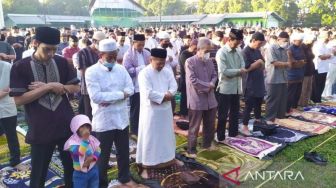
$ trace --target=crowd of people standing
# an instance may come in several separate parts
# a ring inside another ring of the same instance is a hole
[[[37,188],[44,187],[47,171],[53,152],[57,147],[64,167],[64,177],[65,187],[142,187],[132,180],[130,175],[129,144],[129,137],[137,138],[136,162],[140,168],[140,175],[145,179],[150,177],[150,169],[174,165],[183,166],[183,162],[175,159],[175,136],[173,126],[174,114],[189,124],[188,135],[187,156],[193,158],[197,157],[197,141],[199,129],[203,123],[203,138],[202,149],[215,150],[214,141],[220,144],[228,137],[234,137],[240,134],[250,136],[251,132],[248,126],[253,111],[255,121],[266,125],[274,122],[276,118],[285,118],[293,109],[306,106],[312,102],[320,103],[323,96],[330,96],[335,93],[336,53],[336,30],[329,28],[242,28],[238,29],[221,27],[201,28],[194,26],[175,26],[156,28],[91,28],[87,29],[42,27],[25,29],[16,27],[1,30],[0,53],[0,135],[5,132],[10,152],[10,166],[17,168],[20,164],[20,155],[19,144],[16,132],[17,116],[17,106],[23,105],[28,126],[26,140],[31,146],[31,169],[30,187]],[[117,148],[118,181],[109,184],[107,173],[112,144]],[[74,113],[69,102],[75,98],[79,100],[79,116]],[[241,106],[241,101],[245,102],[242,119],[243,125],[239,127],[239,113]],[[177,91],[181,96],[179,112],[175,111]],[[266,115],[262,117],[261,108],[264,102],[266,107]]]

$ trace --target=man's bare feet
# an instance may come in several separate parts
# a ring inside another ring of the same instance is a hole
[[[141,173],[142,174],[140,174],[143,179],[148,179],[149,178],[148,171],[145,169],[143,169]]]
[[[213,151],[217,149],[217,147],[215,145],[211,144],[211,146],[203,149],[206,149],[204,150]]]
[[[175,159],[175,164],[180,167],[184,166],[184,163],[182,161]]]

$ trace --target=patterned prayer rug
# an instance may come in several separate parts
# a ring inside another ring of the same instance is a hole
[[[31,171],[30,158],[31,157],[26,157],[22,159],[21,163],[21,167],[25,167],[24,169],[22,168],[18,169],[8,166],[8,164],[0,165],[0,187],[3,188],[28,188],[29,186],[29,179]],[[61,164],[60,160],[56,157],[53,156],[52,160],[49,167],[47,174],[45,185],[46,188],[53,188],[59,186],[63,184],[63,167],[58,165]]]
[[[269,142],[269,141],[264,140],[252,137],[248,137],[239,136],[235,137],[229,137],[224,140],[225,144],[242,152],[257,158],[261,159],[277,149],[277,148],[281,146],[281,144]]]
[[[308,111],[306,112],[298,111],[294,111],[289,115],[291,116],[298,119],[303,120],[309,121],[311,122],[323,124],[329,126],[336,127],[336,116],[326,114],[319,112]]]
[[[184,163],[184,167],[171,167],[151,170],[150,174],[155,176],[145,180],[140,177],[138,169],[136,164],[132,164],[130,168],[131,168],[131,172],[133,179],[137,182],[148,186],[152,188],[213,188],[232,187],[233,183],[230,182],[222,177],[222,176],[212,169],[198,162],[193,159],[191,159],[177,153],[176,158]],[[181,175],[181,174],[187,172],[196,175],[201,179],[196,183],[190,184],[189,185]]]
[[[199,162],[211,168],[220,174],[229,173],[227,176],[233,179],[238,180],[241,182],[246,181],[245,177],[249,172],[252,173],[266,169],[273,162],[270,160],[260,160],[254,157],[253,157],[229,147],[222,144],[218,144],[216,150],[212,151],[205,150],[198,152],[196,160]],[[234,172],[234,170],[237,170],[238,174],[229,172]]]
[[[296,130],[297,130],[313,134],[323,134],[329,131],[331,128],[327,126],[320,124],[309,122],[297,120],[297,119],[290,118],[288,119],[277,119],[276,118],[275,123],[281,126]]]

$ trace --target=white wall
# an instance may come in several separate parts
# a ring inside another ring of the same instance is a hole
[[[96,1],[92,8],[90,13],[92,14],[93,10],[97,9],[98,8],[125,8],[138,11],[139,12],[143,14],[144,14],[144,11],[140,8],[128,0],[96,0]]]

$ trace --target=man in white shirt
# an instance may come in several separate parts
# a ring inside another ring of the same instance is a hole
[[[177,90],[177,84],[171,70],[165,66],[165,61],[167,54],[165,49],[155,48],[151,50],[151,64],[141,71],[139,75],[140,103],[140,110],[139,129],[136,158],[136,163],[140,164],[143,169],[140,175],[144,178],[150,178],[147,169],[150,168],[164,167],[176,164],[175,155],[176,144],[175,141],[175,136],[173,128],[173,119],[172,106],[170,102]]]
[[[10,166],[14,167],[20,163],[20,151],[18,139],[16,131],[17,121],[17,111],[15,103],[13,98],[9,96],[9,88],[10,76],[11,64],[7,62],[0,60],[0,127],[4,132],[6,136],[7,141],[10,153]]]
[[[125,32],[121,32],[119,37],[118,35],[117,38],[118,42],[117,46],[118,44],[118,49],[117,62],[120,64],[122,64],[124,55],[129,48],[130,46],[125,44]]]
[[[134,35],[134,42],[132,48],[131,48],[125,53],[123,61],[123,64],[126,69],[132,78],[135,90],[133,95],[130,98],[130,128],[131,134],[136,135],[138,135],[139,112],[140,110],[140,98],[138,82],[138,76],[140,71],[144,68],[150,63],[150,52],[144,49],[145,37],[145,36],[141,34],[138,34]]]
[[[171,48],[168,46],[171,46],[170,39],[170,35],[166,32],[160,32],[158,35],[159,40],[160,40],[158,49],[159,48],[162,48],[167,50],[166,66],[170,67],[175,73],[176,66],[178,65],[177,52],[175,51]]]
[[[153,38],[153,32],[152,30],[148,28],[149,29],[145,29],[145,37],[146,39],[144,48],[151,50],[152,48],[156,48],[158,45],[157,41]]]
[[[312,92],[312,96],[311,98],[313,102],[317,103],[321,103],[321,98],[323,91],[325,87],[326,79],[329,68],[329,60],[332,56],[330,49],[327,46],[329,39],[329,35],[327,31],[323,31],[320,35],[318,41],[314,44],[313,48],[313,52],[315,56],[314,62],[316,71],[314,75],[313,88]]]
[[[101,54],[101,57],[98,62],[87,69],[85,74],[87,87],[91,102],[93,119],[92,122],[93,126],[92,128],[101,144],[101,156],[97,163],[99,170],[99,174],[100,178],[99,183],[99,187],[107,188],[108,184],[107,173],[109,159],[113,143],[115,144],[118,155],[117,161],[119,173],[118,174],[118,181],[125,186],[134,187],[137,185],[130,179],[129,162],[129,150],[128,125],[129,121],[127,104],[126,99],[135,92],[132,81],[127,71],[123,66],[116,63],[116,59],[118,52],[115,40],[111,39],[105,39],[99,42],[99,50]]]

